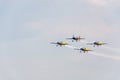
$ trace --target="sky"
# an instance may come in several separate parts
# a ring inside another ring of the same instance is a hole
[[[114,58],[116,57],[120,58],[120,42],[119,44],[120,38],[119,39],[120,29],[119,24],[120,18],[120,9],[119,0],[0,0],[0,45],[0,80],[120,80],[120,60]],[[50,44],[50,42],[64,41],[67,37],[72,37],[72,35],[79,35],[86,39],[79,42],[66,41],[70,44],[79,48],[84,47],[88,47],[93,50],[92,54],[88,53],[83,54],[70,48],[66,47],[57,47],[54,45]],[[101,40],[109,44],[99,47],[94,47],[86,45],[87,42],[92,42]],[[93,54],[99,54],[103,54],[106,56],[95,55]],[[113,56],[111,57],[108,56]]]

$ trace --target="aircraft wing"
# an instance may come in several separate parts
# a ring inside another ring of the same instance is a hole
[[[55,42],[51,42],[51,44],[58,44]]]
[[[79,38],[82,39],[86,39],[84,38]]]
[[[78,48],[74,48],[74,50],[81,50]]]
[[[74,39],[72,38],[65,38],[68,39]]]
[[[94,45],[94,43],[87,43],[87,45]]]

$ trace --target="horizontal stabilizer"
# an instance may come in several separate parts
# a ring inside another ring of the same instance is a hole
[[[51,44],[58,44],[55,42],[51,42]]]
[[[75,50],[79,50],[81,49],[75,48],[73,49]]]

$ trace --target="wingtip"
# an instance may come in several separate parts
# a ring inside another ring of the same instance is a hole
[[[50,42],[50,44],[57,44],[54,42]]]

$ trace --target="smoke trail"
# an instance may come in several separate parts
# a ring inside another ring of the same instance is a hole
[[[102,47],[110,50],[116,52],[120,53],[120,49],[109,47],[103,45]],[[85,41],[80,41],[86,43],[91,43],[89,41],[83,40]]]
[[[115,60],[120,60],[120,57],[118,56],[106,55],[102,53],[93,52],[89,52],[89,54],[90,54],[103,57],[108,58]],[[72,49],[78,48],[77,47],[69,45],[66,45],[64,46]],[[107,48],[107,47],[106,46],[106,48]],[[108,47],[108,49],[109,49],[109,48]]]
[[[78,48],[77,47],[69,45],[66,45],[64,46],[72,49]]]
[[[113,47],[101,46],[112,51],[120,53],[120,49],[112,48]]]
[[[112,59],[116,60],[120,60],[120,57],[117,56],[107,55],[95,52],[89,52],[89,53],[94,55],[103,57]]]

